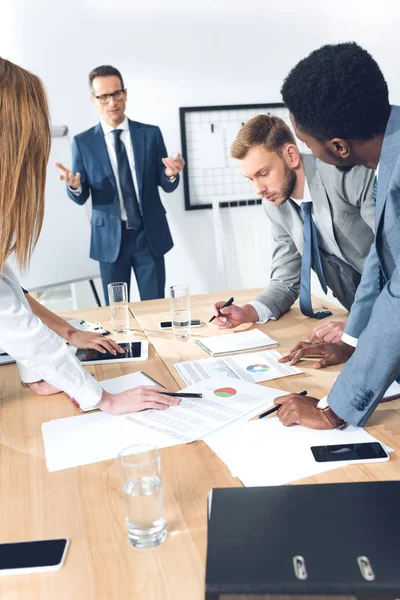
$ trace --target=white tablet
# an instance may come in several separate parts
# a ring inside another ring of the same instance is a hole
[[[125,350],[124,354],[117,353],[114,355],[109,352],[103,353],[93,349],[78,349],[76,353],[77,358],[85,365],[88,364],[107,364],[121,362],[143,361],[148,359],[148,341],[136,341],[134,342],[126,342],[118,343],[121,348]]]

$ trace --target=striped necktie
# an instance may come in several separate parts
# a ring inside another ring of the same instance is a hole
[[[127,215],[128,227],[135,230],[140,230],[142,223],[142,219],[133,181],[131,170],[125,146],[121,139],[122,129],[115,129],[111,132],[114,137],[114,143],[118,168],[118,173],[121,190]]]
[[[303,251],[301,269],[300,296],[300,309],[303,314],[311,318],[321,319],[331,315],[331,311],[321,311],[314,313],[312,306],[311,295],[311,268],[313,267],[316,272],[322,288],[325,293],[327,293],[327,287],[324,276],[321,261],[318,244],[317,231],[312,216],[312,202],[303,202],[301,206],[304,220],[303,233]]]

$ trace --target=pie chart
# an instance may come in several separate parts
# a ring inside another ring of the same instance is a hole
[[[233,388],[229,387],[225,387],[214,390],[214,393],[216,396],[224,398],[233,396],[237,394],[237,390]]]
[[[267,365],[263,364],[256,364],[252,365],[249,365],[246,370],[252,373],[260,373],[269,371],[269,367]]]

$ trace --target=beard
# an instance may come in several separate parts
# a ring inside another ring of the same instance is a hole
[[[283,160],[285,173],[284,174],[284,179],[282,187],[281,194],[284,199],[284,201],[288,200],[291,196],[294,190],[296,183],[297,179],[296,175],[295,170],[290,168]]]
[[[345,173],[350,172],[353,168],[353,166],[337,166],[336,164],[336,169],[340,171],[341,173]]]

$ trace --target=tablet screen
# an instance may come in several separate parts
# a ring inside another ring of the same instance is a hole
[[[117,352],[115,355],[109,352],[103,353],[93,349],[78,349],[76,355],[78,359],[82,362],[92,361],[119,360],[123,359],[136,358],[140,357],[141,353],[141,342],[128,342],[124,343],[119,343],[119,346],[126,352],[123,354]]]

